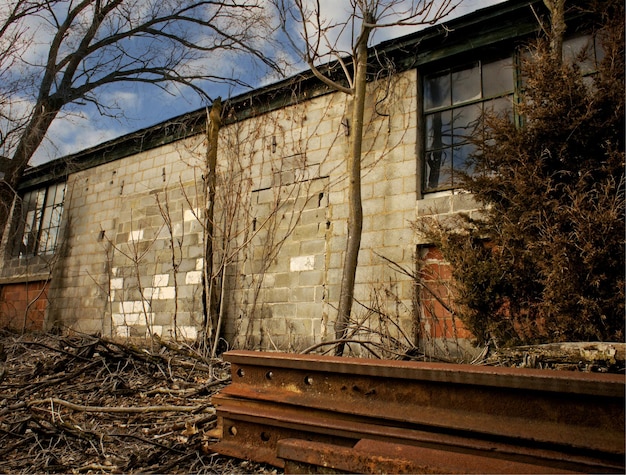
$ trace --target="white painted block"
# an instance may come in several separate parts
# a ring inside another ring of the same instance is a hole
[[[115,290],[123,289],[123,278],[114,278],[110,279],[110,289]]]
[[[140,301],[126,301],[122,302],[121,313],[127,314],[134,313],[138,313],[143,312],[144,308],[144,302]],[[146,306],[150,306],[147,304],[146,302]]]
[[[131,326],[136,325],[140,325],[145,322],[144,317],[143,319],[143,314],[139,313],[131,313],[125,315],[125,321],[126,325]]]
[[[187,285],[193,285],[200,284],[202,281],[202,271],[191,271],[187,273],[185,277],[185,281]]]
[[[169,281],[169,274],[157,274],[153,276],[153,281],[152,286],[155,287],[165,287],[168,285]]]
[[[197,208],[193,210],[185,210],[184,213],[184,221],[193,221],[197,220],[202,217],[201,216],[201,210]]]
[[[116,336],[126,338],[130,337],[130,328],[127,326],[121,325],[123,326],[117,326],[116,329]]]
[[[173,287],[160,287],[158,290],[158,297],[155,297],[162,300],[170,299],[174,299],[176,296],[175,287],[171,286]]]
[[[314,270],[315,260],[315,255],[310,255],[308,256],[302,256],[292,257],[290,261],[290,269],[292,272]]]
[[[187,340],[195,340],[197,337],[197,330],[195,327],[191,326],[182,326],[178,328],[179,332],[179,333],[182,337],[183,338]]]
[[[139,230],[134,230],[129,233],[128,243],[129,242],[135,242],[139,241],[144,238],[143,237],[144,233],[143,229]]]
[[[204,266],[204,258],[198,258],[197,260],[196,258],[196,263],[195,270],[199,271],[203,270]]]
[[[112,316],[112,320],[113,324],[115,327],[124,325],[125,323],[125,315],[123,314],[117,313],[113,313]]]

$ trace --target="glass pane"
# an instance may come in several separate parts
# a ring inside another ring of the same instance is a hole
[[[481,98],[480,69],[478,63],[469,68],[453,72],[451,75],[452,87],[452,103],[455,104]]]
[[[511,57],[488,63],[483,65],[483,97],[487,98],[503,94],[508,92],[512,92],[514,88],[514,81],[512,60]]]
[[[49,232],[46,228],[41,231],[39,243],[38,254],[42,254],[46,252],[49,248],[48,249],[48,244],[50,237]]]
[[[468,164],[468,159],[471,154],[474,153],[476,149],[474,145],[470,144],[463,144],[465,145],[458,146],[454,148],[453,161],[453,167],[455,171],[464,171],[468,173],[472,171],[469,162]],[[456,176],[454,181],[455,181],[454,185],[458,185],[460,177]]]
[[[45,199],[46,191],[46,189],[42,189],[35,192],[37,193],[36,204],[37,209],[41,209],[43,207]]]
[[[455,144],[467,142],[474,136],[480,124],[481,108],[480,104],[474,104],[468,106],[460,107],[453,110],[453,122],[454,126],[453,131],[454,142]]]
[[[65,184],[66,183],[62,183],[50,188],[49,193],[51,193],[50,197],[48,201],[55,204],[62,204],[64,200]]]
[[[50,223],[50,227],[57,227],[60,225],[62,214],[63,209],[62,205],[58,205],[53,207],[53,211]]]
[[[509,121],[513,122],[513,97],[514,96],[510,95],[489,101],[484,104],[485,112],[487,114],[495,115],[502,118],[504,117],[508,118]]]
[[[601,39],[596,35],[594,38],[594,44],[595,56],[596,64],[598,64],[603,60],[605,55],[604,50]]]
[[[26,216],[26,220],[24,228],[24,232],[22,238],[22,242],[23,246],[21,250],[21,254],[26,253],[31,254],[35,246],[35,244],[37,229],[33,224],[37,215],[36,211],[29,211]]]
[[[429,150],[438,149],[450,145],[452,140],[451,133],[451,111],[444,111],[430,114],[426,117],[426,149]]]
[[[45,229],[49,228],[51,224],[52,213],[53,209],[50,205],[44,209],[43,215],[43,219],[41,222],[41,226],[42,230]]]
[[[448,72],[433,76],[426,77],[424,84],[424,109],[429,110],[435,108],[442,107],[450,105],[450,76]]]
[[[36,207],[36,193],[32,192],[29,192],[24,195],[22,202],[23,210],[24,214],[28,211],[34,210]]]
[[[451,185],[452,149],[447,148],[445,149],[432,151],[426,153],[426,186],[429,190]]]

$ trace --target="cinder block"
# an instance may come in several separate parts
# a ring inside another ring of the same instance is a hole
[[[169,281],[169,274],[157,274],[153,276],[152,282],[152,286],[155,287],[165,287],[168,285]]]
[[[184,339],[189,341],[193,341],[197,339],[197,330],[195,327],[191,326],[182,326],[177,329],[180,336]]]
[[[291,289],[286,287],[273,287],[265,290],[264,295],[264,301],[267,303],[278,303],[289,302],[290,298],[289,297],[291,293]]]
[[[173,285],[168,287],[160,287],[158,290],[158,294],[157,298],[163,300],[174,299],[176,296],[176,289]]]
[[[315,295],[316,287],[312,286],[307,287],[296,287],[291,290],[289,296],[289,302],[315,302]]]
[[[124,338],[128,338],[131,336],[130,333],[130,327],[129,327],[125,325],[115,326],[115,336],[118,337]]]
[[[296,317],[299,320],[305,319],[306,320],[311,320],[315,318],[319,318],[322,313],[322,309],[321,304],[313,302],[303,302],[297,304]]]
[[[186,273],[185,282],[188,285],[194,285],[201,284],[202,282],[202,278],[203,272],[201,271],[192,271]]]
[[[309,271],[315,269],[315,255],[306,255],[302,256],[291,257],[290,262],[290,271],[292,272],[305,271]]]
[[[299,285],[304,286],[310,286],[321,285],[324,281],[324,271],[313,270],[313,271],[300,272],[298,278]]]

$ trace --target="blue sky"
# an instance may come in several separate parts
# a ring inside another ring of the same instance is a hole
[[[164,121],[182,114],[196,110],[205,105],[202,99],[193,91],[172,87],[166,91],[139,83],[119,84],[99,91],[99,96],[109,103],[116,104],[123,117],[118,118],[102,117],[92,105],[73,106],[68,114],[56,120],[52,125],[45,141],[36,154],[31,164],[35,165],[88,148],[97,144]],[[269,77],[240,70],[238,64],[227,58],[220,58],[219,67],[257,87],[273,82],[275,78]],[[478,9],[501,2],[505,0],[464,0],[448,19],[464,15]],[[347,0],[322,0],[320,5],[328,18],[339,18],[344,14],[348,5]],[[374,43],[413,32],[417,28],[407,27],[396,27],[392,29],[379,30],[374,37]],[[246,89],[229,87],[222,85],[207,85],[206,92],[213,97],[220,95],[224,98],[242,93]],[[296,70],[304,67],[295,65]],[[295,64],[293,53],[291,57]]]

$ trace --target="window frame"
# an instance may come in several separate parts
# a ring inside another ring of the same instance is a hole
[[[485,104],[504,98],[511,98],[512,104],[517,101],[519,87],[518,83],[519,75],[517,48],[510,48],[510,51],[488,52],[482,54],[478,52],[461,62],[448,61],[420,70],[418,85],[419,101],[419,113],[421,124],[419,133],[420,141],[420,156],[419,187],[422,195],[459,189],[459,185],[454,183],[454,161],[448,168],[450,175],[448,179],[438,180],[438,186],[429,186],[429,179],[430,169],[427,156],[430,152],[445,151],[450,151],[469,144],[469,140],[455,140],[454,130],[459,130],[454,127],[453,111],[460,111],[465,108],[480,107],[479,117],[483,113]],[[485,88],[484,71],[486,66],[493,63],[508,60],[512,71],[510,81],[513,88],[490,95],[484,95]],[[454,88],[452,78],[455,73],[469,70],[476,66],[479,71],[479,97],[472,98],[455,103],[452,96]],[[429,78],[447,75],[449,79],[448,89],[449,99],[449,104],[436,107],[427,108],[426,88],[426,82]],[[450,112],[449,131],[451,135],[447,144],[442,143],[440,147],[429,146],[429,132],[428,128],[429,116]],[[518,120],[512,107],[513,120]],[[455,160],[452,155],[449,160]]]
[[[430,187],[428,181],[429,170],[427,162],[428,144],[427,116],[435,112],[453,110],[474,104],[484,104],[497,98],[511,96],[513,105],[511,119],[516,126],[520,127],[524,125],[524,118],[518,114],[515,104],[519,104],[524,88],[521,65],[523,52],[523,46],[519,44],[506,43],[497,48],[475,50],[470,54],[466,54],[461,62],[458,56],[426,65],[418,70],[418,154],[418,198],[422,199],[425,195],[458,190],[459,186],[454,184],[454,177],[450,182],[434,187]],[[425,109],[425,79],[447,71],[451,72],[475,63],[481,63],[481,97],[483,84],[482,65],[502,59],[508,56],[511,60],[513,87],[512,92],[495,95],[457,104],[451,102],[450,106],[430,109]],[[598,63],[604,58],[599,37],[601,30],[593,32],[576,32],[564,38],[563,45],[563,60],[569,62],[573,62],[584,48],[589,48],[589,59],[579,64],[581,73],[584,78],[589,78],[597,74]],[[576,44],[577,41],[579,47],[574,51],[568,50],[568,44]],[[455,145],[452,140],[448,149],[453,149]],[[582,42],[583,37],[588,40]],[[455,168],[451,168],[452,174]]]
[[[49,184],[44,187],[31,189],[23,193],[18,199],[18,204],[15,209],[14,240],[12,256],[21,259],[39,256],[48,256],[54,254],[58,246],[63,216],[63,211],[65,203],[66,182],[62,181]]]

